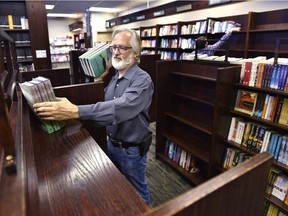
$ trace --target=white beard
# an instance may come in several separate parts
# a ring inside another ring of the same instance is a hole
[[[128,65],[132,63],[133,59],[133,53],[131,53],[128,57],[127,59],[123,59],[123,57],[117,57],[117,59],[115,55],[113,55],[112,60],[112,66],[117,70],[121,70],[125,69]],[[121,60],[118,59],[121,58]]]

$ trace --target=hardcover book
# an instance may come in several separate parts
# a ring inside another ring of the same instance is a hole
[[[111,46],[108,44],[98,44],[98,45],[92,48],[89,51],[78,57],[84,72],[87,76],[91,76],[97,78],[101,76],[105,70],[106,68],[106,60],[110,61],[111,57],[111,53],[109,47]]]
[[[235,108],[233,108],[237,111],[248,114],[248,115],[253,116],[253,113],[254,115],[257,99],[257,93],[243,90],[238,90],[238,93],[236,101]]]

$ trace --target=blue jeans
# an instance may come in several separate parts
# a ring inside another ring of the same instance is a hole
[[[132,147],[126,148],[116,147],[111,143],[109,139],[107,141],[108,156],[120,171],[121,173],[125,175],[126,179],[131,183],[147,205],[150,205],[150,194],[148,189],[148,185],[146,179],[146,171],[147,159],[147,155],[141,157],[140,154],[139,147]]]

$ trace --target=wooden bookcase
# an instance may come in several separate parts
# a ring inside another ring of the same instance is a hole
[[[283,10],[278,10],[262,12],[250,12],[246,14],[231,16],[212,18],[214,17],[207,17],[207,19],[190,21],[180,21],[176,23],[178,29],[178,34],[173,36],[159,36],[159,27],[174,25],[175,23],[170,23],[139,28],[142,40],[156,40],[156,47],[152,48],[158,54],[165,51],[173,52],[177,52],[177,59],[182,59],[182,54],[194,52],[195,48],[182,49],[180,41],[184,39],[190,39],[194,40],[201,35],[206,36],[208,40],[211,40],[210,44],[214,43],[213,41],[219,40],[224,33],[222,32],[212,34],[212,33],[207,32],[207,27],[204,33],[185,34],[181,34],[181,28],[185,25],[196,24],[197,22],[206,21],[208,26],[209,19],[220,21],[230,20],[235,22],[241,24],[241,31],[237,32],[233,32],[229,40],[221,49],[214,54],[217,55],[225,55],[226,50],[228,49],[230,57],[251,58],[258,56],[265,56],[268,58],[273,58],[276,53],[278,57],[286,57],[288,53],[287,49],[288,47],[287,43],[280,43],[279,50],[276,50],[276,44],[279,39],[288,38],[288,19],[287,17],[288,9],[281,9]],[[178,40],[178,44],[177,48],[165,48],[161,47],[161,40],[164,39],[174,39]],[[152,37],[144,35],[144,30],[156,28],[157,35]],[[146,50],[149,48],[145,47],[143,48]],[[165,59],[162,56],[161,59]]]
[[[92,40],[88,37],[86,31],[85,33],[81,33],[77,34],[74,35],[74,45],[75,49],[80,50],[84,50],[90,48],[91,48],[91,41],[89,40]]]
[[[142,50],[145,54],[149,54],[153,55],[157,53],[157,49],[156,49],[158,45],[156,44],[157,42],[157,30],[156,26],[149,26],[145,27],[140,27],[140,34],[141,38]]]
[[[262,126],[267,127],[267,130],[271,130],[284,136],[288,134],[288,127],[271,121],[256,117],[252,116],[250,116],[241,112],[231,109],[231,117],[238,117],[242,119],[243,121],[248,122]],[[286,92],[265,88],[251,87],[241,84],[239,84],[239,80],[238,82],[234,83],[234,91],[243,90],[254,92],[260,94],[267,94],[281,97],[288,98],[288,93]],[[266,194],[266,201],[276,206],[283,212],[286,214],[288,213],[288,206],[284,204],[284,202],[272,195],[270,195]],[[227,140],[225,144],[223,144],[227,147],[233,148],[252,156],[258,154],[257,152],[248,148],[243,147],[243,145],[240,146],[240,145],[228,140]],[[275,160],[274,161],[273,166],[279,169],[286,175],[288,175],[288,166],[282,163],[280,163]]]
[[[16,43],[17,64],[22,68],[31,68],[33,62],[35,70],[47,69],[51,69],[51,61],[49,43],[48,29],[45,5],[44,1],[2,1],[0,4],[0,14],[1,18],[11,15],[16,18],[22,16],[28,19],[29,25],[28,29],[23,29],[19,28],[10,29],[7,27],[3,28],[12,38]],[[46,51],[46,57],[37,58],[36,54],[36,50]]]
[[[221,159],[224,148],[218,144],[227,134],[230,120],[229,107],[233,106],[235,96],[231,90],[239,75],[241,67],[237,65],[233,65],[222,63],[218,63],[198,61],[178,60],[174,61],[158,61],[156,77],[157,81],[157,86],[156,97],[158,101],[157,106],[156,153],[157,157],[169,164],[173,168],[192,182],[197,185],[212,177],[219,172],[217,168],[220,164]],[[197,165],[200,169],[200,172],[194,174],[187,172],[176,163],[169,159],[167,155],[167,148],[166,143],[167,139],[196,157]]]

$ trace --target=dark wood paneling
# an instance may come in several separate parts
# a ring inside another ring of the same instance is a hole
[[[42,0],[39,1],[26,1],[27,14],[29,22],[30,36],[32,51],[33,55],[33,59],[35,70],[48,69],[52,69],[49,41],[47,18],[45,6],[45,2]],[[36,55],[36,51],[39,50],[45,50],[47,54],[47,58],[37,58]]]
[[[272,155],[266,152],[260,154],[230,170],[202,184],[182,195],[170,201],[169,201],[158,207],[150,213],[144,215],[155,216],[172,215],[176,216],[190,215],[205,216],[209,215],[220,216],[229,216],[233,215],[237,216],[248,215],[262,215],[263,213],[264,196],[267,184],[268,174],[273,161]]]
[[[42,76],[50,79],[51,83],[53,87],[60,86],[70,85],[70,72],[68,68],[64,68],[66,69],[59,69],[41,70],[33,71],[29,72],[25,72],[19,73],[19,78],[20,82],[29,81],[39,76]]]

